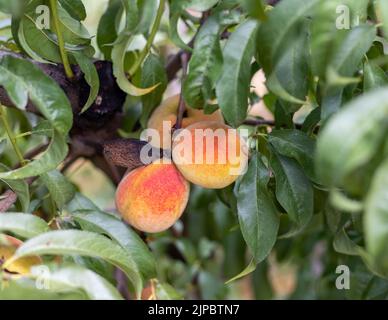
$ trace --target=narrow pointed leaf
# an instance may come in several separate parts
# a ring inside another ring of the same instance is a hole
[[[104,236],[91,232],[75,230],[63,230],[58,231],[51,231],[40,235],[29,240],[17,249],[12,259],[15,260],[21,257],[35,255],[77,255],[101,258],[115,265],[124,271],[130,280],[137,294],[140,294],[142,287],[142,279],[135,263],[129,254],[119,245]],[[7,263],[12,263],[12,260],[8,260]]]
[[[0,232],[11,232],[21,237],[26,238],[32,238],[48,231],[49,228],[46,222],[40,218],[35,216],[31,214],[19,213],[0,213]]]
[[[251,160],[247,172],[241,180],[237,193],[237,205],[241,231],[254,257],[256,263],[259,263],[267,257],[275,243],[277,236],[279,225],[279,216],[275,206],[268,190],[269,174],[269,170],[256,153]]]

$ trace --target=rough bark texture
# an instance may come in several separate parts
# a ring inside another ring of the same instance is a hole
[[[0,51],[0,60],[5,56],[10,55],[22,59],[28,59],[57,82],[67,95],[72,107],[74,118],[73,126],[70,132],[70,152],[64,164],[66,169],[77,159],[83,157],[91,160],[96,166],[107,174],[116,185],[125,172],[124,168],[115,168],[114,165],[133,168],[140,166],[139,150],[140,142],[118,140],[116,144],[114,139],[118,139],[117,129],[121,127],[123,116],[122,107],[125,101],[126,95],[118,86],[114,77],[111,62],[103,61],[95,61],[101,84],[98,96],[93,105],[84,113],[79,114],[88,97],[90,88],[86,82],[83,74],[78,66],[73,66],[74,78],[70,80],[66,78],[63,66],[59,64],[55,65],[35,62],[22,55],[7,51]],[[0,102],[4,105],[12,107],[12,103],[3,87],[0,87]],[[169,78],[173,79],[181,66],[180,65],[167,66]],[[29,101],[27,111],[40,115],[38,110]],[[104,155],[104,145],[107,141],[109,147]],[[116,150],[112,150],[114,146],[118,146]],[[171,60],[177,60],[173,56]]]

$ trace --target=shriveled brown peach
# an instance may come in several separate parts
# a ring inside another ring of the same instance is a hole
[[[166,159],[160,159],[146,166],[138,168],[128,173],[120,183],[116,192],[116,206],[123,219],[138,230],[151,233],[161,232],[172,226],[181,216],[188,202],[190,186],[174,165]]]

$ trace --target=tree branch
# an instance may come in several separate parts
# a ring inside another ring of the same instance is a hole
[[[121,112],[126,96],[124,92],[120,90],[113,75],[112,64],[106,61],[95,61],[95,65],[99,75],[101,86],[98,94],[98,98],[90,108],[85,113],[81,114],[80,113],[89,96],[90,88],[85,80],[82,72],[78,66],[72,66],[75,74],[74,78],[70,81],[66,76],[63,65],[59,64],[45,64],[34,61],[23,55],[8,51],[0,50],[0,60],[6,56],[10,56],[29,61],[41,69],[44,73],[52,78],[63,90],[66,94],[70,102],[74,116],[74,120],[73,129],[90,130],[94,131],[105,127],[117,114]],[[13,106],[13,104],[4,88],[0,87],[0,102],[7,106]],[[39,111],[34,107],[30,100],[26,109],[28,111],[39,115]]]
[[[5,212],[10,208],[11,208],[14,203],[16,203],[17,199],[17,197],[16,193],[11,190],[6,190],[0,197],[0,213],[4,213]]]
[[[182,66],[182,55],[186,54],[190,55],[185,50],[181,50],[171,58],[170,57],[169,61],[166,66],[166,70],[168,81],[171,82],[175,78],[177,73],[181,70]],[[195,36],[188,44],[189,48],[193,48],[195,39]]]
[[[183,53],[181,56],[182,75],[181,82],[181,90],[179,100],[178,112],[177,116],[177,120],[175,125],[175,129],[180,129],[182,126],[183,116],[186,109],[186,108],[183,96],[183,87],[184,83],[187,73],[187,69],[189,57],[188,53]]]
[[[271,126],[275,126],[275,121],[271,120],[259,119],[246,119],[244,122],[245,125],[255,126],[264,125]]]

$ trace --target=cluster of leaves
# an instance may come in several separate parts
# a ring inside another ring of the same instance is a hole
[[[221,298],[226,295],[224,279],[235,280],[254,271],[252,281],[257,298],[271,298],[273,294],[268,277],[271,251],[278,262],[290,261],[298,267],[298,282],[292,298],[387,298],[388,256],[388,202],[386,188],[388,181],[387,146],[388,87],[386,49],[388,30],[387,4],[385,0],[285,0],[272,7],[263,1],[243,0],[170,0],[168,39],[178,48],[191,54],[187,75],[182,84],[182,95],[187,104],[210,113],[219,108],[230,126],[249,128],[253,143],[248,172],[233,186],[217,192],[194,189],[183,223],[184,233],[166,232],[144,243],[134,231],[113,215],[102,211],[80,194],[57,168],[67,155],[67,137],[72,124],[72,111],[66,96],[54,81],[28,61],[8,56],[0,60],[0,82],[17,108],[24,111],[29,99],[44,117],[15,118],[14,130],[29,130],[31,137],[18,140],[25,149],[43,139],[51,140],[46,150],[39,158],[11,171],[16,159],[8,152],[2,152],[0,179],[19,196],[16,208],[25,213],[0,213],[0,230],[28,240],[17,250],[15,258],[30,255],[64,255],[60,267],[48,256],[44,262],[51,267],[49,282],[54,291],[81,291],[91,298],[121,298],[114,286],[112,265],[121,269],[130,281],[132,291],[139,296],[145,283],[157,276],[156,297],[163,298],[180,296],[166,282],[190,297]],[[136,137],[153,110],[160,102],[168,83],[163,57],[153,46],[157,31],[164,31],[162,20],[167,0],[111,0],[99,22],[97,36],[97,53],[113,63],[113,72],[119,87],[129,95],[124,108],[128,118],[120,133],[127,137]],[[41,30],[36,24],[38,5],[52,5],[53,1],[33,0],[26,7],[16,8],[15,1],[0,0],[0,11],[12,14],[12,38],[17,48],[38,62],[61,63],[67,55],[70,62],[79,65],[91,87],[85,110],[95,101],[99,85],[98,76],[91,59],[96,54],[91,44],[91,38],[82,24],[87,13],[81,1],[59,1],[53,29]],[[252,78],[260,68],[265,72],[268,92],[262,99],[274,117],[273,129],[260,119],[249,116],[249,106],[258,99],[251,91]],[[352,270],[351,289],[344,293],[335,288],[335,268],[342,263]],[[184,39],[178,27],[182,21],[192,30],[193,40]],[[129,49],[139,36],[147,40],[142,50]],[[38,211],[51,212],[49,224],[31,213]],[[2,111],[1,116],[9,122],[16,111],[6,114]],[[0,142],[8,133],[0,127]],[[54,220],[60,230],[49,231]],[[25,180],[38,177],[32,184]],[[155,255],[160,263],[155,267]],[[194,12],[202,13],[201,19]]]

